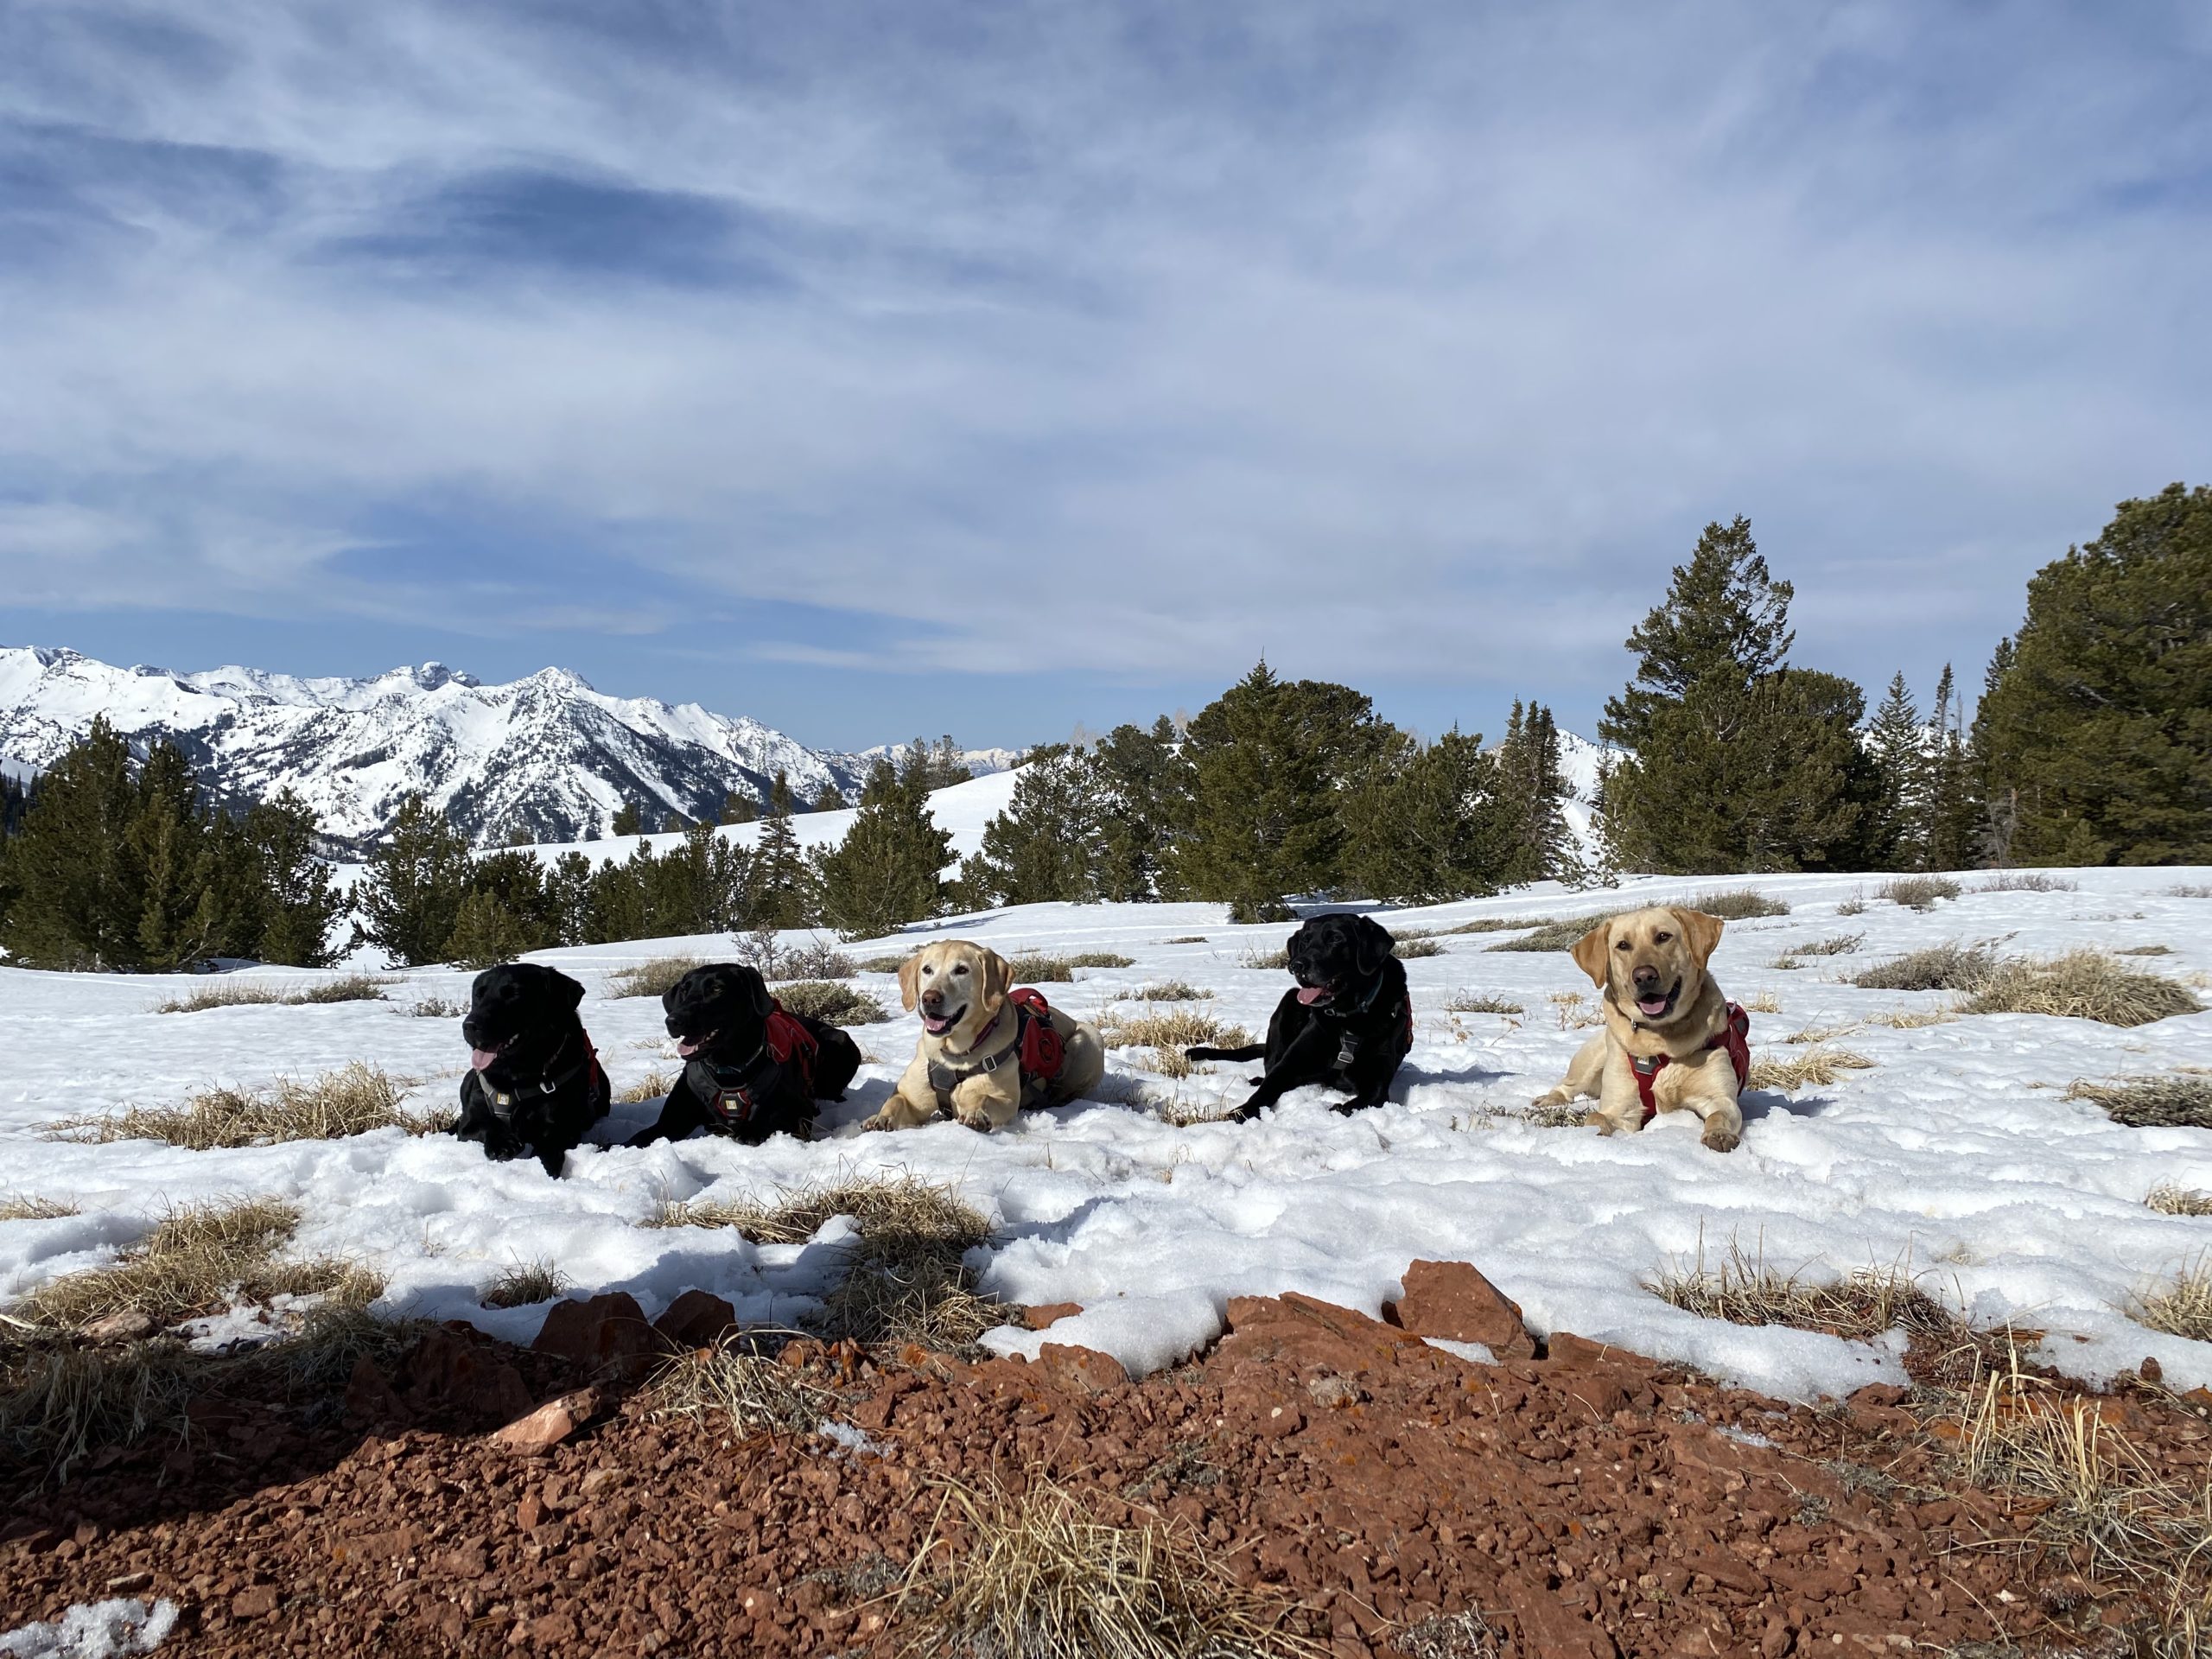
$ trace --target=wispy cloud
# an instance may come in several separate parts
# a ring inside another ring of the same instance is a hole
[[[1707,518],[1745,512],[1799,592],[1803,652],[1865,679],[1980,656],[2017,613],[2021,581],[2127,494],[2153,489],[2212,455],[2211,26],[2198,6],[1173,7],[124,5],[29,1],[0,17],[0,576],[26,604],[432,620],[459,632],[666,631],[678,674],[702,626],[739,631],[742,658],[929,675],[1226,677],[1262,649],[1295,671],[1433,683],[1483,705],[1522,684],[1586,709],[1622,677],[1618,641]]]

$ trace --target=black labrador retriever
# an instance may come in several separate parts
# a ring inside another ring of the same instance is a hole
[[[1234,1049],[1195,1046],[1185,1051],[1192,1061],[1265,1058],[1265,1072],[1253,1095],[1230,1117],[1248,1122],[1295,1088],[1322,1084],[1349,1090],[1351,1097],[1335,1108],[1344,1114],[1381,1103],[1412,1043],[1413,1020],[1406,972],[1393,953],[1393,936],[1363,915],[1331,914],[1310,918],[1291,937],[1287,962],[1297,985],[1285,995],[1272,1014],[1266,1043]]]
[[[687,1064],[654,1126],[630,1140],[630,1147],[647,1146],[663,1138],[680,1141],[702,1128],[755,1146],[779,1131],[809,1140],[819,1100],[842,1100],[862,1059],[853,1039],[834,1025],[782,1010],[756,969],[741,964],[718,964],[692,969],[663,995],[665,1025]]]
[[[501,964],[478,975],[461,1033],[472,1049],[472,1068],[461,1084],[461,1115],[453,1132],[461,1140],[480,1141],[488,1158],[503,1161],[534,1153],[550,1175],[559,1176],[566,1154],[609,1109],[610,1087],[576,1011],[585,991],[579,982],[548,966],[522,963]]]

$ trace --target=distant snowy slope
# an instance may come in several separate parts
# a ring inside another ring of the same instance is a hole
[[[826,784],[851,790],[866,769],[855,757],[815,751],[760,723],[688,705],[603,696],[571,671],[550,668],[511,683],[490,685],[435,663],[363,679],[296,677],[232,665],[199,673],[111,666],[67,650],[0,648],[0,764],[16,769],[48,766],[101,715],[124,734],[141,742],[167,736],[181,745],[219,799],[255,800],[289,787],[315,810],[332,838],[358,846],[380,835],[407,794],[423,792],[478,842],[570,840],[604,827],[624,800],[639,800],[656,819],[673,809],[693,817],[717,816],[728,791],[761,793],[779,768],[801,799],[813,799]]]
[[[1567,785],[1569,798],[1563,809],[1569,826],[1585,857],[1594,856],[1599,849],[1595,823],[1599,785],[1604,765],[1619,752],[1564,729],[1559,733],[1560,772]]]

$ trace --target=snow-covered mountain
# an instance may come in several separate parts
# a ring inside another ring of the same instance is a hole
[[[407,794],[423,792],[479,843],[569,842],[602,833],[624,800],[640,801],[656,820],[671,810],[713,818],[730,790],[761,794],[779,769],[803,804],[829,785],[851,791],[866,772],[857,757],[815,751],[753,720],[715,715],[697,705],[606,696],[569,671],[550,668],[510,683],[489,685],[435,662],[365,679],[302,678],[229,665],[198,674],[106,664],[67,649],[0,647],[0,766],[47,767],[100,715],[136,743],[166,737],[180,744],[218,800],[244,803],[289,788],[315,810],[332,840],[357,848],[378,837]]]
[[[988,747],[960,750],[960,759],[975,778],[981,778],[1008,772],[1020,766],[1029,753],[1027,748]],[[908,746],[905,744],[884,744],[857,752],[850,758],[864,765],[887,755],[896,757],[905,753]]]

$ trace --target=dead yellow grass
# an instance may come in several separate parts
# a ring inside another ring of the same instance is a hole
[[[702,958],[690,956],[670,956],[652,959],[614,972],[607,979],[607,994],[614,999],[648,996],[658,998],[671,989],[688,971],[706,965]]]
[[[891,1017],[883,1003],[874,996],[833,980],[801,980],[773,987],[773,992],[785,1011],[838,1026],[869,1025],[882,1022]]]
[[[400,1103],[407,1082],[392,1078],[379,1069],[357,1062],[310,1080],[282,1078],[270,1090],[219,1087],[194,1096],[181,1107],[131,1107],[117,1113],[62,1119],[44,1127],[51,1137],[101,1143],[130,1140],[156,1140],[193,1150],[232,1148],[295,1141],[341,1138],[395,1127],[415,1135],[449,1129],[455,1116],[449,1109],[417,1114],[404,1110]]]
[[[624,1087],[615,1096],[617,1103],[635,1104],[664,1097],[673,1087],[673,1080],[656,1067],[650,1071],[641,1078]]]
[[[1897,1009],[1868,1016],[1868,1023],[1895,1029],[1917,1029],[1955,1022],[1958,1016],[1946,1011]]]
[[[1807,1028],[1782,1039],[1786,1043],[1795,1045],[1815,1045],[1827,1042],[1859,1029],[1859,1022],[1853,1021],[1840,1025]]]
[[[155,1005],[157,1013],[189,1013],[228,1007],[262,1005],[303,1006],[385,999],[386,988],[399,982],[355,972],[328,980],[301,982],[282,987],[264,982],[213,978],[179,996]]]
[[[80,1208],[74,1204],[32,1195],[13,1195],[0,1200],[0,1222],[49,1220],[71,1217],[81,1213]]]
[[[2145,1199],[2146,1205],[2158,1212],[2170,1215],[2192,1217],[2212,1216],[2212,1194],[2184,1188],[2174,1183],[2162,1183],[2149,1192]]]
[[[1431,936],[1421,935],[1398,938],[1394,942],[1393,954],[1401,960],[1414,960],[1432,957],[1445,954],[1446,949],[1440,941]]]
[[[677,1355],[653,1375],[649,1386],[657,1414],[701,1421],[719,1413],[739,1434],[764,1432],[811,1433],[840,1402],[835,1393],[808,1380],[801,1371],[753,1350],[747,1337],[734,1333],[714,1345]]]
[[[1123,968],[1134,965],[1134,959],[1115,952],[1087,952],[1058,957],[1042,953],[1023,953],[1010,959],[1009,969],[1017,985],[1073,982],[1075,969],[1084,968]]]
[[[1646,1282],[1646,1288],[1669,1304],[1701,1317],[1747,1325],[1781,1325],[1820,1332],[1853,1340],[1868,1340],[1902,1325],[1912,1329],[1946,1331],[1956,1325],[1951,1315],[1919,1287],[1903,1265],[1861,1268],[1837,1281],[1808,1281],[1802,1268],[1786,1274],[1768,1265],[1762,1251],[1748,1256],[1733,1238],[1717,1263],[1708,1265],[1702,1239],[1694,1262],[1675,1264]]]
[[[1156,984],[1148,984],[1125,994],[1128,999],[1135,1001],[1173,1001],[1211,1000],[1215,994],[1211,989],[1198,987],[1180,979]]]
[[[551,1260],[543,1259],[514,1264],[499,1273],[480,1298],[480,1306],[491,1308],[511,1308],[550,1301],[565,1293],[572,1281]]]
[[[2188,990],[2162,976],[2128,967],[2104,952],[2084,949],[2045,960],[2016,958],[1997,963],[1960,1006],[1960,1011],[1969,1014],[2029,1014],[2091,1020],[2114,1026],[2131,1027],[2201,1011],[2202,1006]]]
[[[2186,1261],[2171,1279],[2136,1294],[2127,1310],[2131,1318],[2152,1329],[2196,1341],[2212,1341],[2212,1252]]]
[[[1467,990],[1449,993],[1443,1005],[1445,1012],[1458,1014],[1478,1013],[1516,1016],[1524,1012],[1523,1005],[1492,995]]]
[[[1140,1014],[1110,1010],[1097,1021],[1102,1040],[1109,1049],[1136,1047],[1179,1048],[1199,1045],[1240,1048],[1254,1040],[1243,1027],[1230,1024],[1200,1008],[1178,1007]]]
[[[1800,1055],[1783,1058],[1764,1056],[1753,1059],[1747,1084],[1750,1088],[1788,1091],[1808,1086],[1825,1086],[1835,1083],[1846,1071],[1871,1068],[1874,1062],[1854,1052],[1816,1044]]]
[[[2113,1121],[2129,1127],[2212,1128],[2212,1075],[2178,1071],[2169,1075],[2124,1078],[2101,1082],[2077,1079],[2068,1089],[2067,1098],[2088,1100],[2101,1108]]]
[[[1877,888],[1875,896],[1916,911],[1931,911],[1939,900],[1957,899],[1962,892],[1959,883],[1947,876],[1910,875],[1893,879]]]
[[[1783,1011],[1779,998],[1772,991],[1762,991],[1744,1001],[1742,1005],[1747,1012],[1764,1014],[1777,1014]]]
[[[1179,1524],[1110,1525],[1093,1516],[1077,1496],[1039,1477],[1021,1491],[950,1484],[898,1596],[901,1620],[914,1631],[908,1654],[988,1653],[1042,1659],[1192,1659],[1198,1656],[1242,1654],[1298,1656],[1326,1653],[1325,1646],[1294,1629],[1294,1605],[1271,1593],[1243,1586],[1199,1535]]]

